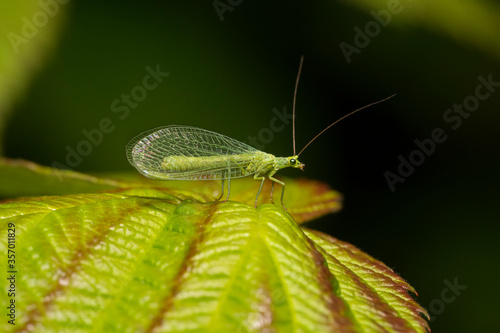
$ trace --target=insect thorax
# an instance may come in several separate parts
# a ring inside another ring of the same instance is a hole
[[[273,169],[276,161],[276,157],[274,155],[258,151],[253,154],[250,163],[246,166],[245,170],[245,174],[249,174],[248,175],[257,173],[260,174],[266,174],[269,170]]]

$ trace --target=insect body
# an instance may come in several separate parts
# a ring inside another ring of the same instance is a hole
[[[335,124],[347,117],[363,109],[386,100],[394,96],[394,95],[370,104],[349,113],[331,124],[317,135],[297,154],[295,148],[295,103],[298,83],[303,61],[302,56],[295,88],[293,106],[293,156],[287,157],[278,157],[258,150],[246,144],[217,133],[194,127],[173,125],[150,130],[139,135],[130,141],[126,148],[127,157],[130,163],[144,175],[150,178],[164,180],[221,180],[221,199],[224,191],[224,180],[228,180],[228,191],[227,202],[230,192],[230,179],[252,176],[256,180],[262,180],[255,201],[255,208],[266,177],[272,181],[271,199],[275,183],[282,184],[281,203],[284,208],[283,200],[285,183],[275,178],[274,175],[278,170],[289,167],[303,169],[304,165],[298,160],[298,156],[319,136]]]
[[[273,177],[276,172],[282,168],[291,167],[303,169],[304,165],[298,161],[298,156],[284,157],[278,157],[258,150],[246,144],[217,133],[194,127],[173,125],[153,129],[139,135],[130,141],[126,149],[128,161],[141,173],[147,177],[155,179],[168,180],[228,180],[228,199],[230,191],[230,180],[253,175],[254,179],[262,181],[256,199],[256,205],[265,179],[266,178],[283,185],[282,196],[283,201],[284,188],[285,184]]]

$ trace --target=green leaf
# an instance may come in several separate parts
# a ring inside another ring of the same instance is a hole
[[[38,332],[355,332],[427,332],[427,324],[420,316],[424,311],[407,293],[414,290],[389,268],[352,246],[321,233],[301,228],[280,205],[262,204],[257,207],[236,201],[220,202],[208,201],[204,191],[160,187],[149,183],[126,187],[125,180],[110,191],[10,199],[0,205],[0,234],[7,235],[10,231],[11,241],[5,236],[0,239],[0,253],[7,253],[8,248],[15,251],[15,274],[16,326],[2,320],[0,331],[15,332],[29,329]],[[6,279],[0,279],[0,289],[7,290],[11,283]],[[2,293],[2,305],[10,301]],[[66,172],[70,180],[77,174]],[[47,169],[35,167],[38,171]]]
[[[116,175],[112,178],[96,177],[67,170],[62,170],[38,165],[29,161],[0,158],[0,197],[9,197],[82,193],[89,193],[110,190],[116,190],[125,188],[166,187],[175,192],[182,193],[202,202],[211,202],[220,195],[220,181],[159,181],[148,179],[139,175]],[[285,193],[285,204],[298,223],[309,221],[324,215],[338,211],[342,206],[342,196],[337,192],[332,190],[326,185],[316,181],[301,179],[284,179],[287,189]],[[232,180],[231,195],[231,200],[243,202],[253,206],[259,183],[249,178]],[[259,199],[259,203],[270,202],[271,184],[266,182]],[[274,200],[279,203],[280,192],[274,194]]]
[[[13,104],[24,92],[31,76],[42,64],[49,52],[53,47],[61,25],[65,17],[66,5],[59,4],[59,1],[17,0],[19,1],[0,1],[0,35],[4,38],[0,38],[0,156],[2,148],[2,134],[10,110]]]
[[[428,327],[421,314],[428,317],[427,313],[411,298],[407,291],[416,292],[408,283],[381,262],[364,253],[352,245],[317,231],[304,229],[305,234],[315,243],[319,251],[325,258],[332,273],[338,281],[340,295],[349,305],[352,317],[356,320],[357,324],[367,331],[377,332],[381,331],[394,332],[424,332]]]
[[[424,26],[448,37],[450,37],[467,46],[472,46],[496,57],[500,59],[500,45],[497,32],[500,28],[500,20],[498,20],[500,13],[500,8],[498,2],[490,1],[446,0],[395,1],[377,0],[356,0],[347,2],[352,5],[356,5],[370,12],[373,11],[378,12],[384,10],[393,18],[400,16],[404,22]],[[389,9],[393,14],[388,13]]]
[[[65,194],[95,192],[122,188],[126,184],[115,180],[107,179],[103,179],[67,170],[54,169],[49,167],[41,166],[32,162],[18,159],[9,159],[0,157],[0,197],[9,197]]]

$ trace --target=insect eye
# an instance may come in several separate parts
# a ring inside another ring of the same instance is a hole
[[[291,165],[295,165],[296,163],[296,159],[292,159],[294,158],[290,159],[290,163]]]

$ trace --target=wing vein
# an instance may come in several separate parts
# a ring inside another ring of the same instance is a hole
[[[262,169],[274,156],[260,151],[246,144],[220,134],[199,128],[187,126],[171,125],[150,130],[139,135],[132,139],[126,147],[127,157],[130,163],[144,175],[151,178],[160,179],[190,180],[201,179],[219,179],[238,178],[251,175]]]

